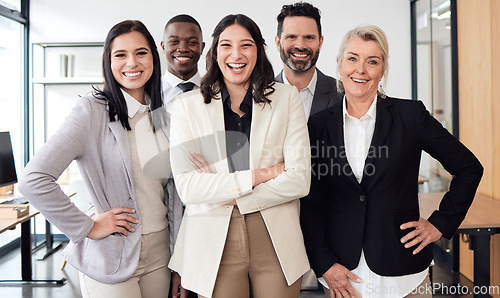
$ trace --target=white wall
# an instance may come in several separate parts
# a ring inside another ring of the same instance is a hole
[[[90,42],[103,41],[109,29],[118,22],[127,19],[138,19],[144,22],[156,40],[159,49],[165,23],[173,16],[182,13],[190,14],[198,20],[202,27],[206,44],[211,43],[210,33],[220,19],[229,13],[244,13],[253,19],[260,27],[268,45],[267,52],[276,73],[281,70],[282,65],[274,41],[276,30],[276,17],[283,4],[289,4],[296,1],[251,0],[239,3],[234,0],[223,0],[182,2],[150,0],[88,0],[84,1],[54,0],[31,0],[31,42]],[[325,38],[318,65],[324,73],[335,76],[336,63],[335,59],[340,41],[346,31],[360,24],[373,24],[382,28],[388,36],[390,48],[390,69],[386,93],[392,96],[409,98],[411,94],[410,0],[311,0],[310,2],[322,11],[323,34]],[[200,60],[200,69],[204,72],[204,61]]]

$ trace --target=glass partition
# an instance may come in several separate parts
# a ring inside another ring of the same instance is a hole
[[[458,68],[456,56],[457,49],[456,40],[456,6],[455,0],[412,0],[411,6],[412,10],[412,66],[413,73],[412,89],[413,100],[421,100],[432,115],[451,133],[458,137]],[[438,192],[447,191],[452,177],[442,166],[439,162],[424,152],[422,156],[420,171],[421,176],[419,190],[426,192]],[[442,238],[435,243],[451,260],[453,248],[452,242]]]

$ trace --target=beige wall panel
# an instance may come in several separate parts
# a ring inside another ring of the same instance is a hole
[[[491,31],[490,0],[473,1],[467,0],[457,0],[458,55],[459,65],[459,114],[460,140],[475,153],[486,169],[478,191],[489,196],[493,196],[493,152],[492,129],[493,121],[492,104]],[[473,252],[469,250],[468,244],[460,241],[460,272],[468,278],[473,280]]]
[[[500,200],[500,119],[499,115],[500,111],[500,39],[500,0],[491,0],[491,27],[492,69],[492,111],[495,116],[493,118],[493,129],[492,133],[493,139],[493,152],[494,156],[493,165],[493,197]]]
[[[459,71],[459,112],[460,138],[463,143],[474,152],[485,167],[485,174],[479,188],[480,192],[489,196],[493,196],[492,167],[493,163],[492,144],[492,105],[491,50],[491,37],[490,0],[473,1],[467,0],[459,0],[457,4],[457,12]]]
[[[500,64],[500,0],[491,0],[491,31],[492,65],[492,110],[494,115],[493,120],[492,136],[493,140],[493,179],[493,197],[500,200],[500,118],[498,114],[500,111],[500,68],[498,67]],[[492,238],[491,267],[492,274],[491,279],[491,286],[500,286],[500,235],[496,235]],[[500,293],[493,293],[492,296],[496,298],[500,298]]]

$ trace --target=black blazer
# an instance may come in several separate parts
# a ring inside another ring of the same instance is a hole
[[[310,115],[311,116],[341,101],[343,94],[338,94],[336,86],[336,80],[332,77],[323,74],[320,70],[316,68],[317,72],[317,80],[315,92],[311,108]],[[276,76],[275,80],[278,82],[283,83],[283,70]]]
[[[363,249],[367,263],[372,271],[382,276],[400,276],[419,272],[428,267],[433,257],[431,246],[427,246],[417,255],[411,254],[416,247],[406,249],[399,240],[411,230],[399,230],[402,223],[419,220],[418,187],[418,175],[422,149],[441,162],[448,172],[455,176],[439,207],[428,219],[447,239],[452,236],[463,220],[471,204],[482,175],[483,169],[476,157],[435,119],[429,113],[420,101],[405,100],[388,97],[377,101],[375,130],[365,166],[362,182],[358,183],[348,163],[344,148],[343,118],[342,103],[338,103],[310,118],[309,122],[312,156],[312,181],[310,194],[301,200],[301,221],[307,252],[311,265],[317,276],[321,276],[335,263],[339,263],[351,270],[357,266]]]

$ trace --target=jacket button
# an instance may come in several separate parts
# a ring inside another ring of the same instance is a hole
[[[366,199],[367,198],[363,195],[362,194],[359,198],[361,202],[364,202]]]

